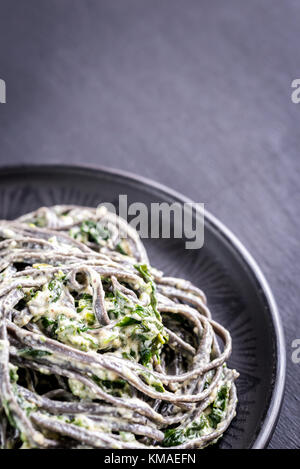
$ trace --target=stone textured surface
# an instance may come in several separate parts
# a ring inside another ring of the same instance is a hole
[[[300,183],[299,130],[300,106],[291,103],[291,81],[299,76],[299,36],[300,4],[298,0],[254,0],[250,2],[211,0],[113,0],[51,0],[42,3],[38,0],[0,0],[0,75],[7,83],[7,104],[0,106],[0,165],[24,163],[81,163],[116,167],[139,173],[168,185],[197,201],[201,202],[231,228],[256,258],[270,282],[281,312],[286,332],[288,372],[285,402],[277,428],[270,444],[270,448],[296,448],[300,446],[300,366],[291,362],[291,341],[300,337],[299,282]]]

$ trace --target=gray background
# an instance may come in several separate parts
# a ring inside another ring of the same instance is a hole
[[[300,337],[299,294],[300,169],[299,146],[300,141],[299,128],[300,106],[291,102],[291,80],[300,77],[300,53],[299,44],[300,0],[294,0],[102,0],[0,0],[0,77],[7,82],[7,104],[0,105],[0,165],[24,163],[89,163],[130,170],[171,186],[196,201],[201,202],[231,228],[256,258],[270,282],[279,306],[286,331],[288,371],[286,397],[279,423],[270,444],[270,448],[295,448],[300,446],[300,366],[291,362],[291,341]]]

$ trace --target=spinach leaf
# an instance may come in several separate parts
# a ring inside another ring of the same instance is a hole
[[[146,283],[149,283],[151,288],[150,301],[151,299],[151,305],[156,316],[160,321],[162,319],[161,318],[160,314],[157,309],[157,308],[156,286],[151,275],[148,268],[147,264],[135,264],[134,266],[142,276]]]
[[[161,446],[167,447],[172,446],[177,446],[184,443],[189,440],[201,437],[203,434],[203,430],[205,430],[209,425],[207,418],[202,414],[199,419],[195,420],[189,425],[185,428],[180,428],[169,429],[165,431],[165,436]]]
[[[40,358],[48,355],[52,355],[50,352],[42,350],[35,349],[29,348],[24,348],[19,351],[19,355],[22,356],[28,356],[36,358]]]
[[[136,319],[129,316],[125,316],[121,321],[116,324],[116,325],[120,327],[124,327],[129,326],[134,324],[138,324],[140,321]]]
[[[129,388],[128,383],[124,380],[120,379],[114,380],[101,379],[97,376],[93,374],[92,378],[94,382],[106,392],[115,396],[120,396],[124,393],[127,393]]]
[[[213,428],[216,428],[219,423],[221,422],[224,417],[224,416],[228,402],[229,396],[229,390],[228,386],[224,385],[220,389],[217,395],[217,397],[213,404],[211,406],[211,411],[209,415],[208,416],[210,423]]]
[[[110,235],[109,231],[98,222],[98,223],[94,221],[90,220],[87,220],[81,223],[80,229],[81,233],[87,235],[88,241],[93,242],[97,244],[101,244],[101,241],[106,240],[108,239]]]
[[[48,289],[53,293],[50,296],[51,302],[57,302],[59,299],[62,293],[62,283],[60,279],[56,278],[55,278],[51,280],[48,285]]]
[[[177,446],[184,443],[186,439],[185,433],[183,429],[169,429],[165,431],[165,434],[164,439],[162,443],[162,446],[166,447],[173,446]]]
[[[91,295],[84,293],[85,294],[81,294],[76,300],[75,298],[75,304],[77,312],[79,313],[81,312],[86,308],[92,309],[93,298]]]
[[[123,248],[121,244],[122,243],[118,243],[116,246],[116,250],[123,255],[127,255],[125,256],[129,255],[127,253]]]

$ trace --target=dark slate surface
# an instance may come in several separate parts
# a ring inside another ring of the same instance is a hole
[[[299,61],[300,57],[299,42],[300,4],[298,0],[254,0],[250,2],[214,0],[92,0],[25,0],[0,0],[0,77],[7,81],[7,105],[0,105],[0,165],[35,162],[91,163],[130,170],[166,184],[201,202],[231,228],[249,249],[261,266],[271,285],[279,305],[286,332],[288,372],[286,397],[279,423],[270,444],[270,448],[297,448],[300,442],[300,366],[291,362],[291,341],[300,337],[299,286],[300,177],[299,136],[300,105],[291,103],[291,81],[300,76]]]

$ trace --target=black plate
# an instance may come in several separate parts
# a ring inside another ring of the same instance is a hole
[[[268,285],[256,263],[234,235],[210,214],[206,212],[205,227],[205,243],[203,248],[197,251],[185,249],[185,240],[180,239],[166,240],[146,240],[146,245],[153,265],[163,270],[166,274],[183,277],[191,280],[206,292],[213,317],[230,330],[233,341],[233,352],[229,365],[241,372],[237,383],[239,400],[237,416],[217,446],[221,448],[261,448],[266,446],[274,429],[279,413],[284,390],[285,374],[285,348],[282,328],[276,305]],[[102,201],[116,203],[119,194],[128,194],[128,203],[136,201],[143,202],[148,205],[152,202],[187,202],[185,197],[163,186],[142,178],[119,171],[91,168],[56,166],[27,166],[1,169],[0,174],[0,218],[13,218],[43,205],[64,204],[73,204],[95,206]]]

